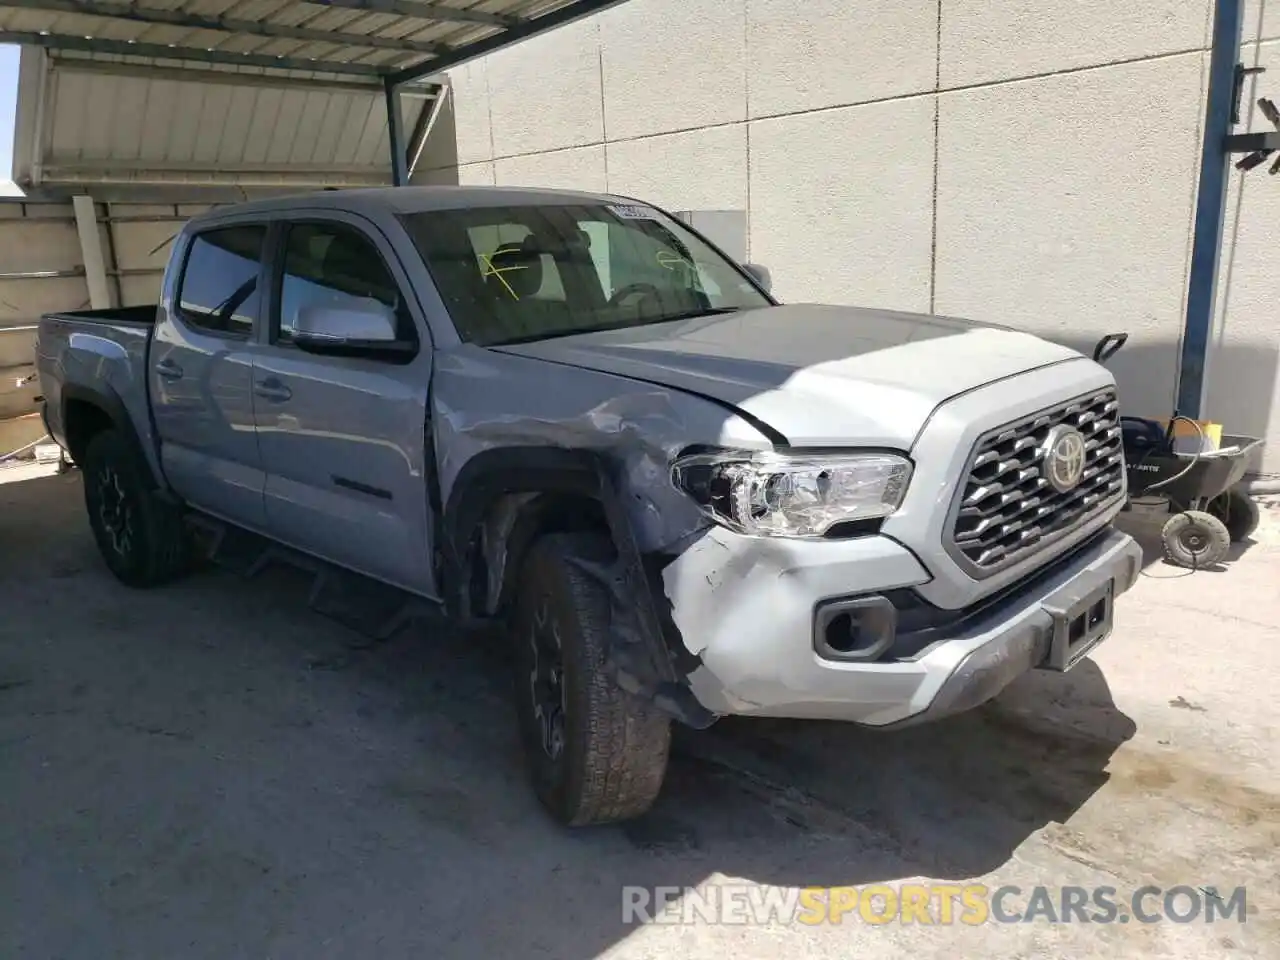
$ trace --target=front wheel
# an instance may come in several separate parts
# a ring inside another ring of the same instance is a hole
[[[122,434],[114,430],[105,430],[94,436],[87,445],[82,466],[84,494],[91,529],[108,568],[121,582],[134,587],[156,586],[174,578],[186,569],[189,554],[186,534],[179,507],[163,500],[148,476],[146,466]]]
[[[606,588],[583,570],[582,560],[588,565],[607,565],[614,551],[606,537],[588,534],[555,534],[538,540],[525,558],[511,626],[516,697],[522,735],[535,791],[543,804],[563,824],[574,826],[625,820],[647,812],[659,794],[666,768],[670,741],[670,720],[650,702],[621,689],[605,669],[611,606]]]

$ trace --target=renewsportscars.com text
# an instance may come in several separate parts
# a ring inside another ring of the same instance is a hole
[[[627,886],[622,889],[622,919],[625,924],[801,924],[810,925],[851,923],[882,924],[975,925],[990,923],[1069,923],[1124,924],[1246,922],[1247,890],[1241,886],[1226,892],[1207,885],[1181,885],[1165,889],[1151,885],[1123,891],[1113,887],[982,885],[978,884],[910,884],[795,888],[763,887],[747,884],[710,884],[695,888]]]

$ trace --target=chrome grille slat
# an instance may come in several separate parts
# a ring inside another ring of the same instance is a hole
[[[971,456],[968,470],[957,494],[958,502],[947,545],[983,576],[1031,556],[1115,500],[1124,489],[1124,469],[1118,400],[1113,389],[1080,397],[1014,424],[1002,426],[979,440]],[[1084,435],[1086,464],[1078,486],[1061,494],[1042,476],[1043,445],[1050,430],[1061,424],[1073,426]]]

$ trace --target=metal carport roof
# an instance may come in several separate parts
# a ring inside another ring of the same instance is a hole
[[[622,0],[146,0],[0,0],[0,41],[44,50],[40,58],[24,56],[15,142],[15,178],[30,185],[93,183],[231,183],[250,174],[256,182],[362,184],[390,169],[392,182],[406,183],[413,149],[419,148],[440,86],[421,82],[459,64],[617,4]]]

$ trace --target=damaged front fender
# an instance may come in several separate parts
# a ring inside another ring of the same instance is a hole
[[[580,568],[604,585],[612,600],[610,664],[621,687],[649,698],[681,721],[700,728],[716,719],[690,692],[688,676],[700,666],[697,640],[683,637],[674,624],[661,569],[708,529],[709,519],[670,481],[670,460],[692,445],[771,449],[770,438],[729,409],[681,391],[589,370],[563,366],[464,345],[439,354],[434,372],[432,422],[443,502],[439,541],[443,562],[444,592],[452,611],[466,615],[501,615],[521,556],[535,537],[566,521],[565,505],[592,503],[615,548],[615,560],[606,566],[583,559]]]

